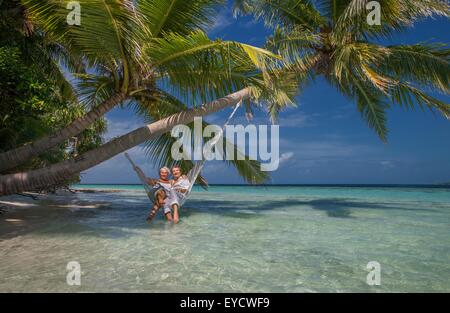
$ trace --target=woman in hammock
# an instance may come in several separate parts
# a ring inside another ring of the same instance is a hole
[[[151,221],[161,207],[164,207],[164,215],[169,222],[173,220],[171,212],[170,207],[172,196],[172,182],[169,178],[170,170],[166,167],[162,167],[159,172],[159,179],[147,178],[148,184],[152,186],[154,198],[152,209],[147,218],[147,221]]]
[[[173,220],[174,224],[179,222],[179,213],[178,211],[183,198],[185,198],[190,186],[190,182],[187,176],[182,174],[181,168],[177,165],[172,168],[172,175],[173,175],[170,204],[173,210]]]

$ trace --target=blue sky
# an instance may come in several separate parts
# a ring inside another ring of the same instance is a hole
[[[316,83],[301,91],[296,100],[298,107],[282,112],[280,116],[280,168],[271,174],[271,183],[283,184],[422,184],[450,182],[450,121],[438,115],[419,110],[406,111],[394,106],[388,111],[388,124],[389,132],[388,143],[382,143],[361,117],[355,106],[323,81],[319,79]],[[220,11],[215,25],[209,32],[210,37],[239,41],[262,47],[270,31],[260,23],[256,23],[249,17],[233,18],[229,8],[225,8]],[[81,183],[138,183],[137,178],[123,155],[119,155],[83,173]],[[444,19],[423,21],[404,33],[399,34],[388,43],[404,44],[431,41],[449,43],[449,21]],[[145,124],[128,109],[115,109],[107,115],[109,129],[104,140],[123,134]],[[230,167],[219,161],[212,161],[207,164],[204,173],[210,183],[242,183],[234,168]],[[149,175],[155,175],[156,171],[147,159],[142,147],[136,147],[129,152]],[[209,121],[219,124],[223,123],[230,111],[225,111],[210,117]],[[255,112],[255,123],[268,123],[267,115],[263,112]],[[235,123],[246,123],[241,109]],[[450,102],[450,96],[439,96],[443,101]]]

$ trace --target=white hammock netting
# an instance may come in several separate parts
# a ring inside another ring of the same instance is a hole
[[[185,194],[180,193],[176,193],[180,207],[186,202],[198,176],[203,168],[206,161],[204,158],[203,160],[194,162],[193,168],[188,172],[187,176],[189,180],[190,184],[188,189]],[[146,176],[140,167],[135,164],[127,152],[125,154],[126,157],[132,165],[134,170],[139,178],[149,198],[152,203],[154,201],[152,188],[149,184]],[[242,103],[241,99],[236,105],[225,123],[220,130],[220,135],[216,137],[216,140],[209,141],[204,147],[211,151],[212,146],[216,145],[223,135],[223,131],[226,126],[230,121]]]

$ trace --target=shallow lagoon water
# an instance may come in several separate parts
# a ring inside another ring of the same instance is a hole
[[[100,193],[80,193],[67,197],[76,204],[80,201],[104,204],[99,208],[73,208],[50,218],[37,228],[14,237],[0,238],[0,291],[61,291],[65,292],[116,291],[161,292],[436,292],[450,292],[450,189],[443,188],[369,187],[303,187],[299,186],[273,187],[213,186],[206,192],[196,189],[181,212],[182,221],[177,226],[164,223],[161,213],[150,225],[144,221],[149,208],[148,199],[140,188],[135,186],[109,186],[122,192]],[[82,272],[81,286],[69,286],[66,282],[66,264],[71,261],[80,262]],[[371,260],[381,264],[381,286],[370,286],[366,283],[367,265]],[[106,186],[94,186],[103,190]]]

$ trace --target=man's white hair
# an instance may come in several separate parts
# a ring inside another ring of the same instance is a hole
[[[166,171],[170,173],[170,169],[167,167],[165,166],[159,169],[161,170],[158,171],[162,172],[160,171]]]

